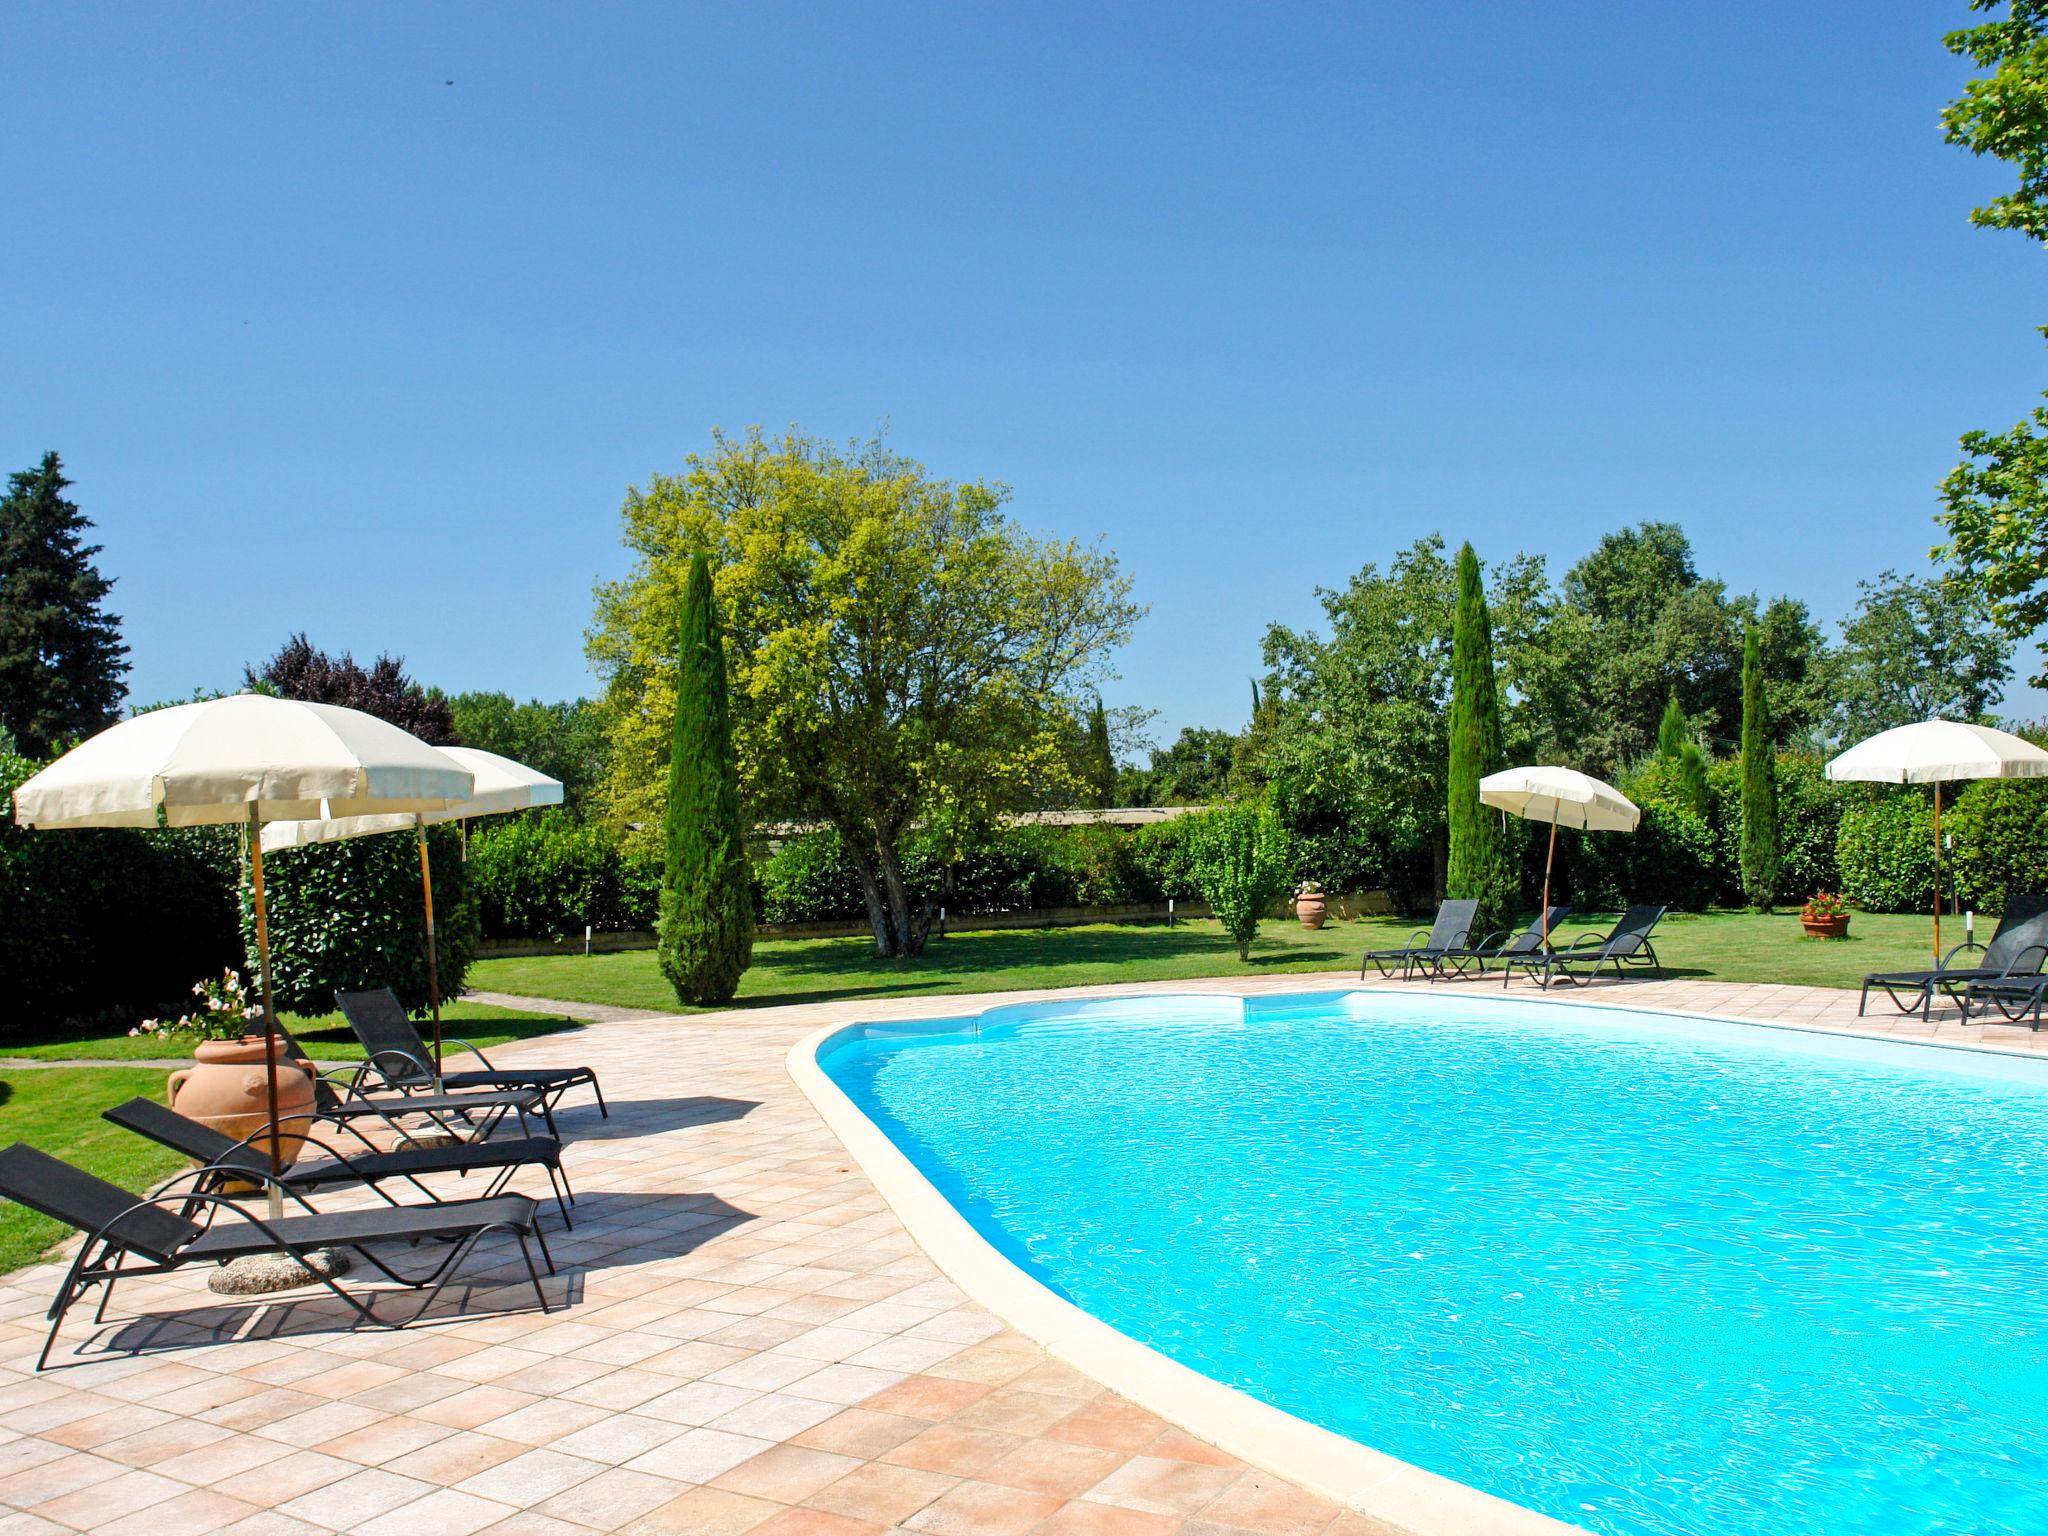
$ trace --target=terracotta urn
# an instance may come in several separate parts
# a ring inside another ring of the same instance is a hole
[[[200,1042],[195,1049],[195,1066],[171,1072],[166,1086],[170,1105],[179,1113],[240,1141],[267,1123],[265,1038],[249,1036],[236,1040]],[[308,1125],[303,1116],[313,1107],[313,1081],[304,1068],[287,1058],[288,1045],[280,1038],[272,1043],[277,1059],[277,1100],[282,1132],[278,1151],[283,1165],[292,1163],[303,1145],[303,1137],[292,1132]],[[258,1136],[252,1145],[266,1153],[270,1150],[268,1136]]]
[[[1810,917],[1802,914],[1801,921],[1804,934],[1809,937],[1835,939],[1846,937],[1850,919],[1848,914],[1829,917]]]
[[[1318,930],[1324,926],[1327,910],[1326,898],[1322,893],[1299,895],[1295,901],[1296,915],[1304,929]]]

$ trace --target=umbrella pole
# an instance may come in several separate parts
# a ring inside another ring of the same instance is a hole
[[[1539,919],[1543,950],[1549,950],[1549,926],[1551,875],[1558,826],[1554,809],[1553,819],[1550,830],[1546,855],[1546,862],[1541,901],[1542,905]]]
[[[1934,938],[1933,951],[1935,967],[1939,968],[1942,956],[1941,933],[1941,891],[1940,872],[1942,847],[1941,824],[1941,781],[1937,779],[1934,785],[1934,807],[1933,818],[1934,840]]]
[[[272,998],[272,987],[258,802],[249,803],[247,830],[250,859],[253,913],[256,931],[265,1049],[265,1081],[270,1161],[272,1178],[268,1188],[269,1213],[273,1220],[282,1216],[281,1186],[276,1182],[282,1171],[277,1070],[278,1044]]]
[[[423,890],[423,899],[430,999],[433,1024],[433,1068],[435,1093],[440,1091],[442,1078],[443,1037],[438,976],[437,942],[431,881],[430,858],[423,815],[416,815],[416,826]]]

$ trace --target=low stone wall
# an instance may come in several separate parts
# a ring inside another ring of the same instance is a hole
[[[1060,907],[1000,913],[948,915],[944,931],[952,933],[1079,926],[1106,923],[1166,923],[1169,918],[1168,904],[1163,903]],[[476,951],[478,959],[584,953],[585,940],[580,933],[552,939],[484,939]],[[756,925],[759,939],[795,939],[866,936],[871,932],[865,919],[813,923]],[[1332,897],[1329,909],[1334,920],[1394,910],[1385,892],[1363,892]],[[649,930],[599,932],[590,936],[590,953],[608,953],[655,948],[657,936]],[[1173,903],[1173,918],[1207,918],[1213,915],[1207,903],[1193,900]],[[1277,919],[1292,917],[1290,898],[1277,902],[1267,916]]]

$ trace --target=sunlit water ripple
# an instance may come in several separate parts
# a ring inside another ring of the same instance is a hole
[[[829,1073],[997,1247],[1082,1308],[1197,1370],[1382,1451],[1600,1532],[1833,1536],[2048,1532],[2048,1252],[2040,1213],[2048,1156],[2048,1073],[1905,1046],[1869,1046],[1742,1026],[1678,1024],[1628,1012],[1359,995],[1252,1003],[1162,998],[1101,1011],[1004,1009],[1000,1028],[844,1044],[826,1058]]]

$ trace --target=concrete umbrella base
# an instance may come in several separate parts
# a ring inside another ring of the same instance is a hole
[[[323,1276],[333,1278],[350,1272],[352,1262],[344,1251],[333,1249],[316,1249],[307,1254],[311,1268],[282,1252],[242,1256],[215,1269],[208,1277],[208,1289],[217,1294],[231,1296],[251,1296],[292,1289],[315,1283]]]

